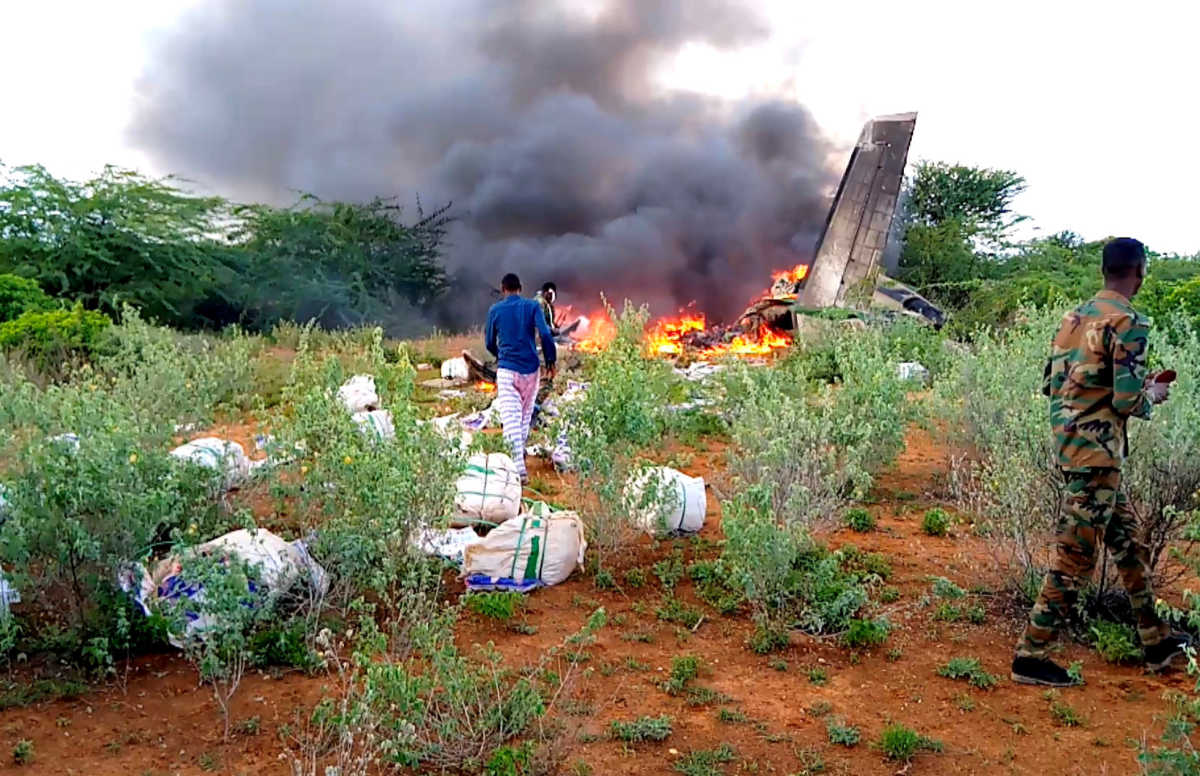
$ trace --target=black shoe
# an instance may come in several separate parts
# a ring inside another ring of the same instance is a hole
[[[1011,679],[1016,683],[1057,687],[1067,687],[1082,684],[1082,681],[1072,678],[1067,671],[1050,660],[1027,657],[1015,657],[1012,664]]]
[[[1145,663],[1148,670],[1156,672],[1167,668],[1174,659],[1184,653],[1184,648],[1191,645],[1191,638],[1185,634],[1174,632],[1164,638],[1159,643],[1144,648]]]

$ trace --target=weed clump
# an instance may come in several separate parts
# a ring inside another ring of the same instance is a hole
[[[950,660],[938,669],[938,675],[949,679],[963,679],[973,686],[982,689],[990,689],[999,683],[999,677],[989,673],[982,667],[981,661],[977,658],[968,658],[958,657]]]
[[[856,532],[865,533],[873,531],[876,527],[877,523],[876,519],[867,509],[860,507],[855,507],[846,511],[844,517],[844,521],[847,527]]]
[[[885,642],[891,628],[890,624],[884,619],[880,618],[871,620],[857,619],[850,622],[849,627],[842,637],[843,643],[848,647],[853,648],[877,646]]]
[[[943,537],[947,534],[951,520],[949,514],[942,509],[935,507],[925,512],[922,522],[922,529],[927,535],[937,537]]]
[[[885,728],[876,744],[877,748],[890,760],[907,762],[913,758],[918,751],[943,752],[943,746],[941,742],[920,735],[911,729],[901,724],[896,723]]]
[[[1119,623],[1104,620],[1100,620],[1091,625],[1090,632],[1095,650],[1107,661],[1111,663],[1131,662],[1141,658],[1142,652],[1137,639],[1136,633],[1132,627]]]
[[[657,717],[642,716],[628,722],[614,720],[610,726],[610,732],[613,738],[628,743],[640,743],[648,741],[663,741],[672,734],[672,719],[668,714]]]
[[[861,732],[857,727],[846,724],[844,720],[832,718],[826,723],[827,733],[830,743],[850,748],[858,744],[861,739]]]

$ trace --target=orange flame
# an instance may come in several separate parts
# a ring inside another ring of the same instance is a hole
[[[773,273],[772,278],[773,282],[777,282],[781,280],[786,280],[792,284],[800,283],[808,276],[809,270],[809,265],[803,264],[799,264],[789,270],[784,270]]]
[[[655,355],[677,355],[683,352],[683,345],[681,339],[684,334],[693,331],[702,331],[707,327],[704,314],[692,315],[681,313],[679,317],[675,319],[664,318],[655,322],[647,334],[645,340],[648,352]]]
[[[485,381],[478,381],[475,386],[478,391],[485,393],[491,393],[496,391],[496,385],[493,383]]]

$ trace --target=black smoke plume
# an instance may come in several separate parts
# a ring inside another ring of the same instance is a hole
[[[300,190],[333,200],[397,195],[434,204],[452,202],[456,217],[445,256],[457,289],[435,314],[441,325],[475,324],[502,272],[517,271],[528,289],[553,278],[563,300],[590,310],[600,294],[648,303],[659,314],[693,303],[713,319],[729,319],[770,282],[770,270],[809,260],[837,177],[828,164],[831,148],[804,107],[787,101],[731,102],[691,94],[665,93],[652,82],[653,69],[689,42],[732,48],[761,40],[767,31],[743,3],[714,0],[612,0],[589,12],[569,9],[563,0],[429,0],[296,3],[292,0],[212,0],[187,16],[160,44],[143,78],[131,137],[160,167],[237,196],[286,203]]]

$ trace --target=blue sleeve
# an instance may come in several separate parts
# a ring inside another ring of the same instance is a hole
[[[490,309],[488,315],[484,336],[486,350],[494,356],[498,358],[499,354],[497,341],[496,318],[496,310]]]
[[[534,318],[535,326],[541,339],[543,354],[545,361],[547,367],[553,366],[556,361],[557,354],[553,335],[548,326],[542,309],[540,305],[534,304]]]

